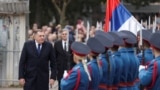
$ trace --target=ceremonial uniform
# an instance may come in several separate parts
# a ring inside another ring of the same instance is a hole
[[[102,77],[102,67],[99,62],[99,60],[97,60],[97,58],[100,52],[101,53],[105,51],[105,48],[100,42],[97,38],[93,37],[91,38],[89,38],[87,42],[87,44],[90,48],[91,49],[91,53],[88,55],[90,60],[88,63],[88,67],[91,77],[92,80],[91,81],[89,85],[89,89],[87,90],[98,90],[98,88],[100,81]]]
[[[106,90],[107,80],[108,80],[107,75],[108,74],[107,69],[108,71],[108,65],[107,67],[108,63],[106,59],[107,59],[106,54],[101,54],[100,57],[100,61],[102,68],[102,73],[103,71],[102,77],[100,81],[100,82],[98,90]]]
[[[109,59],[107,64],[108,68],[107,70],[107,74],[106,78],[108,79],[106,83],[107,87],[107,90],[112,90],[113,86],[113,83],[115,75],[116,66],[115,61],[111,55],[111,53],[110,55],[108,51],[109,57]]]
[[[141,68],[141,67],[140,65],[139,71],[139,75],[140,83],[145,86],[146,86],[146,90],[160,90],[160,84],[159,86],[160,80],[160,53],[159,55],[160,49],[160,43],[159,39],[160,37],[160,33],[156,33],[152,34],[150,39],[149,42],[150,43],[154,53],[155,57],[156,58],[152,60],[149,64],[148,66],[147,64],[147,69],[143,68]]]
[[[90,50],[88,46],[83,44],[84,43],[78,42],[74,42],[73,44],[72,42],[71,48],[73,52],[74,60],[76,64],[72,69],[73,70],[69,71],[68,75],[63,77],[61,81],[61,89],[64,90],[88,90],[90,78],[90,75],[87,73],[89,73],[87,69],[87,66],[85,66],[86,64],[84,63],[84,57],[86,57],[86,55],[90,53]],[[83,60],[80,59],[82,59],[83,57]],[[78,59],[75,59],[76,58]]]
[[[137,37],[139,41],[140,44],[140,38],[142,38],[142,49],[141,54],[140,52],[137,56],[141,64],[142,65],[146,65],[150,63],[150,61],[154,59],[153,53],[152,52],[150,48],[149,39],[150,35],[151,37],[151,32],[147,30],[141,30],[142,35],[141,33],[142,36],[140,36],[140,32],[141,31],[137,32]],[[146,46],[147,43],[147,48]],[[145,45],[145,49],[144,47]]]
[[[115,64],[109,59],[109,54],[107,50],[109,50],[107,49],[113,46],[113,44],[114,38],[110,35],[107,33],[100,31],[96,31],[95,35],[95,39],[96,37],[103,45],[103,47],[104,45],[106,49],[105,49],[106,51],[100,55],[100,62],[102,66],[103,75],[101,80],[99,86],[98,90],[107,90],[111,89],[113,81],[113,80],[114,74],[113,76],[114,70],[114,66],[116,66],[111,64]]]
[[[126,59],[127,57],[130,61],[130,64],[128,76],[127,81],[128,87],[129,89],[127,90],[139,90],[137,85],[136,84],[137,82],[136,81],[138,78],[138,68],[140,64],[139,61],[134,52],[134,49],[132,48],[128,48],[127,50],[126,57],[127,55]]]
[[[147,69],[144,69],[140,70],[139,74],[140,84],[144,85],[144,87],[145,85],[147,89],[145,90],[160,90],[160,84],[159,86],[160,80],[160,56],[158,57],[155,58],[155,59],[150,62],[150,63],[147,67]]]
[[[109,58],[109,60],[107,60],[107,56],[108,58],[107,53],[103,54],[101,54],[100,57],[100,61],[102,66],[103,76],[100,83],[99,88],[99,90],[108,90],[113,88],[114,84],[113,83],[115,75],[116,70],[115,72],[116,69],[115,60],[114,61],[111,55]]]
[[[114,39],[113,44],[113,45],[111,49],[111,58],[115,63],[116,67],[115,68],[114,77],[113,81],[112,90],[118,90],[118,86],[120,82],[120,77],[122,73],[122,69],[123,65],[121,57],[119,52],[118,51],[119,46],[122,45],[123,45],[123,39],[114,32],[109,32],[110,36],[111,34]]]
[[[142,51],[138,54],[137,55],[137,56],[139,60],[141,65],[148,65],[151,61],[151,60],[155,59],[154,58],[153,54],[150,48],[149,39],[150,35],[151,37],[151,32],[148,30],[141,30],[137,32],[137,34],[139,49]],[[140,88],[142,90],[144,89],[144,87],[142,84],[141,86],[138,80],[137,84]]]
[[[71,71],[70,70],[68,76],[62,79],[61,82],[61,89],[64,90],[88,90],[89,82],[88,76],[87,75],[82,64],[83,63],[78,63],[80,64],[75,65]]]
[[[114,52],[111,57],[113,58],[111,59],[115,61],[116,68],[115,69],[115,73],[113,81],[113,90],[118,90],[118,86],[120,82],[120,77],[122,73],[122,69],[123,65],[121,57],[119,52],[117,51],[118,52]]]
[[[126,58],[126,54],[124,54],[128,52],[127,51],[125,48],[121,48],[119,51],[122,59],[123,64],[122,68],[123,70],[120,76],[119,90],[127,90],[127,84],[126,86],[128,75],[128,73],[131,71],[129,69],[130,65],[130,61],[128,59],[124,59]]]
[[[147,48],[149,49],[145,49],[143,53],[142,52],[137,55],[138,58],[141,64],[145,63],[144,64],[144,65],[148,65],[151,61],[152,60],[154,59],[153,53],[152,53],[151,49]],[[143,58],[143,54],[144,52],[144,56]],[[143,60],[144,58],[144,62]]]
[[[118,85],[120,86],[119,90],[136,90],[138,89],[136,85],[135,84],[136,78],[137,80],[138,72],[139,62],[137,57],[135,55],[134,50],[132,46],[137,42],[136,40],[136,36],[132,33],[129,31],[124,31],[126,30],[119,32],[118,34],[123,38],[125,45],[125,47],[123,47],[119,50],[121,54],[121,57],[123,61],[123,69],[121,77],[121,83]]]
[[[96,59],[89,61],[88,65],[87,63],[88,67],[91,77],[92,80],[89,85],[89,90],[98,90],[98,86],[102,77],[101,73],[102,74],[101,72],[103,71],[100,71],[96,60],[94,60]]]

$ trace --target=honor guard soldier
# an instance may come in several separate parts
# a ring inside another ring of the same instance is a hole
[[[156,58],[152,60],[149,64],[149,66],[148,64],[146,69],[145,70],[145,66],[140,65],[139,70],[139,74],[140,84],[144,85],[145,87],[146,85],[146,89],[144,90],[160,90],[160,84],[159,86],[160,82],[160,42],[159,37],[160,39],[160,33],[155,33],[153,34],[152,34],[149,41],[151,45],[152,50],[155,57]]]
[[[141,49],[142,52],[137,55],[137,56],[139,60],[141,65],[145,65],[149,64],[150,61],[154,59],[154,58],[151,48],[150,50],[150,46],[149,39],[152,33],[150,31],[146,30],[143,30],[141,31],[140,30],[137,34],[138,41],[139,45],[138,43],[140,49]],[[140,38],[142,37],[142,45],[140,45]],[[140,32],[142,33],[142,35],[141,37]]]
[[[88,67],[91,77],[92,80],[89,85],[89,89],[87,90],[98,90],[98,88],[100,81],[102,77],[102,67],[99,62],[98,57],[99,54],[105,51],[105,47],[100,43],[100,41],[94,37],[90,38],[89,38],[87,42],[87,44],[91,50],[90,54],[88,54],[89,61],[88,63]]]
[[[117,32],[108,32],[114,39],[113,46],[109,49],[111,49],[111,54],[110,59],[114,61],[116,66],[114,79],[113,82],[112,90],[118,90],[118,85],[120,82],[120,77],[122,73],[123,68],[122,70],[123,64],[119,51],[118,53],[118,49],[120,45],[121,46],[124,45],[123,40],[120,36],[115,33]]]
[[[99,86],[98,90],[110,90],[112,89],[112,85],[115,71],[115,63],[109,59],[109,56],[108,49],[113,46],[113,44],[114,38],[110,35],[107,33],[100,31],[96,31],[95,35],[95,39],[96,38],[104,45],[105,49],[106,50],[102,53],[101,53],[100,57],[100,61],[102,65],[102,67],[103,75],[101,80]]]
[[[150,30],[139,30],[141,31],[137,32],[138,45],[140,50],[142,51],[137,55],[137,56],[139,60],[141,65],[146,65],[150,63],[150,61],[154,59],[154,58],[151,48],[150,50],[150,46],[149,39],[152,33],[151,31],[153,30],[148,31]],[[140,90],[143,90],[144,88],[144,86],[142,85],[140,85]]]
[[[91,51],[89,47],[86,45],[80,42],[74,42],[73,44],[72,42],[71,48],[73,52],[73,57],[74,61],[76,64],[72,69],[66,76],[65,74],[61,81],[61,89],[64,90],[88,90],[89,82],[91,79],[90,75],[89,74],[87,66],[85,62],[86,57],[90,52]]]
[[[119,35],[123,38],[124,44],[124,46],[121,46],[119,50],[120,54],[121,52],[121,57],[123,61],[122,60],[123,64],[123,70],[120,78],[121,82],[119,85],[119,90],[135,90],[139,89],[137,87],[137,85],[135,85],[135,82],[138,77],[138,72],[139,62],[137,57],[136,56],[133,48],[134,44],[138,43],[137,42],[136,37],[132,32],[125,30],[118,32],[118,36]]]

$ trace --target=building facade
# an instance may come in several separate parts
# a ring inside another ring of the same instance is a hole
[[[20,54],[24,43],[26,39],[26,30],[28,25],[27,24],[27,18],[29,11],[29,4],[28,6],[29,0],[0,0],[0,86],[4,87],[6,86],[10,86],[16,84],[18,84],[18,66]]]

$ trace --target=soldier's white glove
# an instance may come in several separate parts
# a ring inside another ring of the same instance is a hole
[[[143,69],[145,69],[145,66],[144,65],[140,65],[139,68],[139,72]]]
[[[64,70],[63,78],[66,78],[68,74],[67,71],[68,70]]]

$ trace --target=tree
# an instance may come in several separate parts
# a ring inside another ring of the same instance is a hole
[[[59,19],[60,23],[61,24],[63,25],[61,26],[65,25],[66,21],[65,22],[66,18],[66,15],[65,15],[67,7],[71,1],[72,0],[52,0],[52,2],[54,5],[60,17],[60,21]]]
[[[30,18],[29,19],[30,23],[30,27],[32,27],[33,23],[36,23],[40,26],[48,24],[52,19],[54,14],[56,17],[57,15],[55,11],[56,11],[56,10],[53,5],[51,1],[52,0],[30,0],[30,12],[31,12],[29,16]]]
[[[89,12],[90,11],[85,11],[85,7],[88,10],[91,8],[92,10],[92,15],[99,14],[101,13],[100,7],[100,3],[102,2],[106,2],[108,0],[30,0],[30,12],[31,10],[30,17],[30,25],[31,25],[36,22],[37,23],[41,26],[41,25],[48,24],[52,19],[54,15],[56,19],[56,23],[59,23],[63,25],[67,24],[68,22],[73,24],[74,23],[75,23],[78,18],[85,17],[89,17]],[[131,3],[133,5],[138,8],[139,7],[147,5],[149,5],[150,2],[153,2],[160,1],[160,0],[122,0],[125,2]],[[95,21],[95,16],[94,19]]]
[[[100,5],[100,4],[102,0],[52,0],[53,4],[58,12],[59,16],[59,20],[60,18],[59,22],[60,24],[65,25],[66,23],[70,23],[70,21],[73,25],[73,21],[75,24],[75,22],[78,18],[82,18],[83,16],[88,17],[89,15],[87,14],[91,12],[88,11],[91,10],[94,12],[95,10],[96,12],[96,8],[101,6]],[[84,11],[84,8],[88,9],[87,10],[87,11]],[[97,10],[98,12],[99,11],[101,10]]]
[[[41,26],[41,25],[48,24],[49,20],[50,22],[52,18],[54,15],[56,19],[56,23],[59,23],[63,25],[67,24],[69,21],[69,25],[71,22],[72,24],[76,22],[77,19],[83,17],[83,16],[88,17],[88,12],[84,12],[83,10],[85,6],[87,10],[88,9],[92,8],[92,11],[95,12],[97,8],[98,7],[99,7],[101,0],[30,0],[30,12],[31,10],[30,17],[30,25],[31,25],[36,22],[37,23]],[[98,9],[97,11],[99,11]]]

